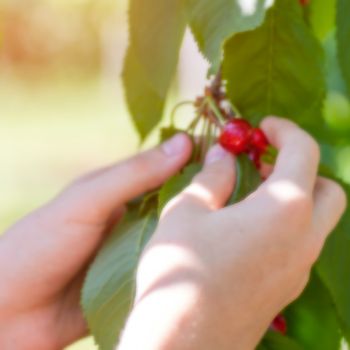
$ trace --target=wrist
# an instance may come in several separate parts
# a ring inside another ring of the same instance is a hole
[[[196,291],[191,286],[176,286],[171,288],[162,288],[156,289],[139,299],[135,305],[127,323],[120,346],[119,350],[132,350],[141,348],[145,350],[168,350],[187,349],[186,345],[198,327],[199,321],[194,315],[198,313],[200,302],[200,298]]]

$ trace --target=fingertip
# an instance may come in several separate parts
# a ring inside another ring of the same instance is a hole
[[[341,217],[344,213],[347,207],[347,197],[345,192],[342,186],[336,182],[332,180],[325,178],[319,178],[318,180],[318,184],[320,184],[323,189],[326,197],[328,192],[329,194],[328,196],[333,198],[334,204],[336,204],[339,209],[339,214]]]
[[[299,129],[298,125],[288,119],[283,118],[274,116],[271,116],[264,118],[260,125],[262,129],[266,135],[270,143],[279,148],[280,149],[283,136],[288,134],[292,130]]]
[[[218,143],[211,148],[207,154],[205,161],[205,166],[207,166],[214,163],[222,160],[229,157],[233,159],[233,155],[232,155],[221,146]]]
[[[192,143],[188,135],[184,133],[179,133],[174,136],[166,141],[161,145],[161,148],[164,153],[167,157],[174,157],[187,156],[191,153],[192,147]]]
[[[279,128],[281,124],[288,126],[297,127],[297,124],[292,121],[289,119],[281,117],[273,116],[266,116],[261,122],[261,128],[266,129],[277,128],[275,127]]]

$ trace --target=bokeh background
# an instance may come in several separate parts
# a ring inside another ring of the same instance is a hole
[[[127,24],[127,0],[0,0],[0,234],[16,220],[53,197],[68,183],[83,173],[125,157],[137,151],[139,142],[126,108],[120,77],[124,56],[128,41]],[[195,96],[203,88],[207,65],[197,51],[192,39],[188,33],[181,55],[179,70],[172,91],[172,100],[185,99]],[[87,339],[69,348],[71,350],[86,350],[95,349],[91,339]],[[146,147],[156,141],[156,134],[147,142]]]
[[[127,0],[0,0],[0,234],[17,219],[44,203],[57,194],[68,183],[83,173],[125,157],[138,150],[139,142],[126,108],[120,77],[124,55],[128,40],[127,27]],[[192,98],[201,92],[205,81],[207,64],[198,52],[191,36],[188,32],[180,56],[180,64],[171,94],[170,106],[173,102]],[[344,179],[350,180],[350,146],[342,146],[337,152],[333,165]],[[68,350],[92,350],[96,348],[90,338],[72,346]],[[179,118],[190,115],[191,110],[183,110]],[[157,142],[155,133],[145,145]]]

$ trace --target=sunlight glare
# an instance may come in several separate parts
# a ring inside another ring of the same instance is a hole
[[[282,202],[288,202],[299,198],[305,195],[302,189],[290,181],[286,180],[281,180],[267,185],[267,191],[275,198]]]
[[[259,2],[261,2],[261,0],[237,0],[239,6],[241,10],[243,15],[248,16],[250,16],[254,15],[257,11],[259,7]],[[270,8],[274,3],[274,0],[265,0],[264,7],[266,9]]]

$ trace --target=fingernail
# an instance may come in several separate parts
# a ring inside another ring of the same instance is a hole
[[[164,153],[168,156],[176,156],[182,154],[185,149],[186,143],[186,139],[184,135],[182,134],[178,134],[173,137],[162,144],[162,148]]]
[[[208,165],[216,162],[223,159],[229,155],[229,153],[223,148],[219,145],[214,145],[209,151],[206,157],[205,164]]]

